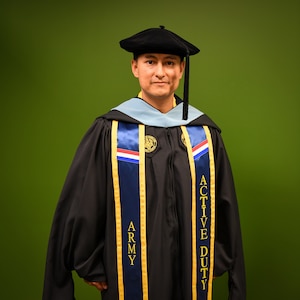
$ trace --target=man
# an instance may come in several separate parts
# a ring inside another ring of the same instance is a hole
[[[245,300],[245,276],[243,254],[238,209],[230,166],[220,134],[220,129],[204,114],[187,103],[188,95],[189,56],[198,53],[199,49],[162,26],[145,30],[120,42],[121,47],[134,54],[131,66],[133,75],[139,80],[141,90],[138,96],[126,101],[95,121],[83,139],[78,149],[66,180],[54,217],[48,250],[43,300],[74,300],[72,273],[74,269],[86,282],[100,290],[104,300],[192,300],[212,299],[213,278],[229,272],[229,300]],[[185,71],[184,97],[182,102],[175,92]]]

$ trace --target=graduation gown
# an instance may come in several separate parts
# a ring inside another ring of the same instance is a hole
[[[111,128],[112,120],[133,123],[141,123],[137,115],[129,115],[117,109],[115,109],[96,119],[83,138],[77,150],[66,179],[54,216],[48,247],[43,295],[43,300],[75,300],[72,273],[74,269],[79,276],[89,281],[107,281],[109,290],[102,292],[102,300],[118,300],[116,248],[116,231],[114,194],[111,161]],[[191,300],[191,262],[190,251],[191,233],[187,224],[191,222],[190,218],[191,176],[185,147],[182,141],[180,127],[168,121],[165,126],[148,125],[146,120],[145,130],[147,135],[155,136],[158,145],[155,151],[146,154],[147,234],[149,300]],[[245,300],[245,272],[238,207],[230,165],[219,129],[207,115],[200,113],[186,121],[187,125],[200,126],[207,125],[210,131],[214,150],[216,195],[214,262],[213,274],[217,277],[228,271],[229,300]]]

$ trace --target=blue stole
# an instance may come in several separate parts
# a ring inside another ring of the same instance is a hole
[[[145,144],[145,126],[141,124],[134,124],[112,121],[112,170],[115,200],[116,240],[118,283],[119,300],[148,300],[148,287],[146,223]],[[192,300],[212,300],[212,289],[214,253],[215,200],[214,181],[214,163],[212,143],[209,129],[205,126],[181,126],[182,133],[185,143],[191,171],[192,193],[191,206],[192,210],[191,219],[191,241],[192,281],[191,285],[192,295]]]
[[[207,126],[181,126],[184,138],[186,142],[187,151],[190,165],[192,185],[192,197],[191,201],[192,213],[191,231],[192,235],[192,300],[212,300],[212,288],[214,261],[215,218],[215,172],[213,148],[210,132]]]

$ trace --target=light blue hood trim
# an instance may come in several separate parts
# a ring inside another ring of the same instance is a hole
[[[135,119],[141,123],[149,126],[162,127],[172,127],[184,125],[188,124],[202,115],[204,113],[189,105],[188,116],[187,120],[182,120],[182,109],[183,103],[179,104],[167,113],[162,113],[147,103],[143,100],[139,98],[133,98],[126,101],[111,110],[116,110],[121,112]]]

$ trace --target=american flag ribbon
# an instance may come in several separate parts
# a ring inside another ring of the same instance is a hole
[[[208,142],[206,138],[205,140],[204,140],[192,148],[192,152],[194,157],[194,159],[196,159],[200,157],[206,153],[208,152]]]
[[[139,163],[139,152],[137,151],[129,150],[127,149],[117,148],[117,158],[120,162],[121,161],[129,162],[137,164]]]

